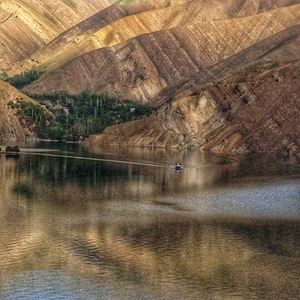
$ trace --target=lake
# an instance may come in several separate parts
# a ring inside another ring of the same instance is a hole
[[[192,151],[140,149],[113,149],[107,152],[91,153],[76,144],[41,143],[22,147],[20,155],[0,155],[0,184],[1,188],[0,207],[0,255],[1,259],[0,280],[0,299],[6,300],[23,299],[104,299],[115,300],[140,299],[300,299],[300,159],[286,159],[261,154],[233,155],[221,155]],[[175,171],[174,165],[179,160],[183,166],[182,171]]]

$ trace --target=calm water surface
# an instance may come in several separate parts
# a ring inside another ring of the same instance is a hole
[[[260,155],[234,156],[225,156],[206,154],[196,151],[181,152],[175,151],[130,149],[93,155],[74,145],[55,146],[43,145],[38,149],[28,149],[18,156],[0,155],[0,263],[0,299],[161,299],[300,299],[300,162],[296,159],[288,160]],[[184,167],[181,172],[176,172],[172,166],[180,159]]]

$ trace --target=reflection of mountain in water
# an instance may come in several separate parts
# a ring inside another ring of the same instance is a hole
[[[206,191],[220,193],[220,186],[238,190],[244,184],[255,186],[259,180],[261,186],[266,181],[276,181],[282,176],[300,176],[295,164],[278,164],[269,169],[270,160],[259,160],[259,164],[234,157],[207,156],[197,152],[179,158],[185,167],[179,175],[173,168],[154,168],[70,159],[39,156],[21,156],[17,159],[0,157],[0,187],[2,192],[0,200],[0,217],[2,221],[0,229],[0,254],[1,258],[0,285],[5,285],[5,280],[11,274],[28,270],[59,270],[84,276],[102,282],[112,282],[153,288],[169,295],[175,299],[211,299],[215,297],[227,298],[242,297],[252,299],[295,299],[300,291],[299,221],[232,218],[210,217],[181,209],[186,205],[184,198],[187,191],[193,190],[191,202],[202,204],[198,196]],[[175,159],[161,156],[161,160],[168,166]],[[21,192],[30,188],[30,198]]]
[[[199,221],[186,219],[161,221],[145,224],[137,224],[133,221],[127,225],[116,220],[116,224],[96,224],[86,211],[81,214],[66,213],[60,210],[58,214],[53,209],[47,217],[46,207],[33,207],[26,226],[11,229],[9,234],[5,235],[1,232],[2,239],[1,248],[2,265],[1,274],[18,270],[35,269],[58,269],[100,279],[144,284],[167,290],[171,293],[176,293],[180,288],[192,291],[198,295],[206,295],[205,299],[218,295],[242,295],[251,298],[264,294],[268,299],[284,299],[283,293],[292,297],[299,293],[299,240],[296,233],[300,230],[300,222],[283,223],[274,221],[248,222],[239,221],[213,220]]]
[[[151,163],[151,154],[153,166],[133,165],[91,160],[79,160],[75,158],[38,156],[27,155],[18,160],[12,159],[5,159],[2,155],[3,174],[12,172],[12,176],[18,176],[17,185],[13,188],[18,191],[20,186],[26,187],[35,198],[49,198],[59,202],[80,201],[91,199],[97,194],[97,200],[117,199],[126,199],[147,200],[154,195],[180,193],[192,190],[196,191],[214,187],[227,185],[234,182],[238,184],[254,181],[258,182],[269,181],[278,177],[299,176],[300,172],[297,162],[292,163],[273,157],[268,157],[260,155],[226,156],[209,154],[193,151],[183,153],[175,152],[159,151],[159,155],[155,157],[152,151],[142,150],[138,154],[134,148],[134,156],[130,156],[130,151],[117,160],[131,161],[135,163]],[[183,163],[183,174],[176,173],[173,166],[178,159]],[[52,185],[51,195],[43,192]],[[100,158],[112,158],[112,156],[101,155]],[[157,169],[156,165],[163,166]],[[31,185],[34,180],[34,186]]]

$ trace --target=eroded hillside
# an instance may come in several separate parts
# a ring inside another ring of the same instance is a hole
[[[157,109],[149,116],[135,121],[108,127],[103,134],[92,136],[86,141],[86,145],[99,147],[119,144],[129,146],[197,148],[218,151],[273,151],[291,155],[299,152],[298,121],[299,72],[300,0],[224,0],[122,1],[91,1],[87,2],[57,1],[50,4],[25,0],[13,1],[5,0],[0,5],[3,15],[0,31],[3,37],[1,70],[13,74],[33,68],[45,72],[39,79],[24,87],[23,91],[29,94],[53,94],[62,91],[75,95],[88,91],[91,95],[104,95],[121,100],[128,99],[153,105]]]
[[[252,15],[293,4],[299,3],[299,1],[274,1],[258,0],[244,1],[228,0],[226,1],[216,0],[212,2],[204,0],[177,0],[169,1],[163,0],[157,1],[150,0],[146,1],[119,1],[112,5],[108,6],[94,15],[66,31],[55,39],[51,38],[51,42],[31,53],[30,57],[26,56],[11,67],[8,73],[15,74],[27,70],[33,67],[37,67],[41,70],[52,70],[57,68],[71,60],[93,50],[115,45],[142,34],[163,30],[180,26],[193,24],[199,22],[208,22],[214,20],[223,20]]]
[[[133,122],[107,128],[102,135],[93,135],[86,142],[87,146],[99,148],[114,145],[149,147],[179,147],[188,148],[193,147],[220,152],[243,152],[247,151],[264,152],[274,152],[286,155],[291,155],[299,153],[300,139],[299,135],[300,125],[299,115],[300,109],[298,93],[299,87],[299,69],[300,65],[299,61],[283,64],[260,64],[255,66],[253,70],[246,70],[214,85],[202,89],[192,94],[164,105],[149,117]]]
[[[0,4],[0,32],[1,36],[0,49],[0,70],[9,70],[17,62],[25,58],[29,58],[32,53],[51,41],[63,32],[83,20],[91,16],[100,10],[110,5],[113,1],[107,0],[84,0],[80,1],[68,0],[63,1],[57,0],[50,1],[30,0],[3,0]],[[33,63],[38,64],[38,62]]]
[[[201,0],[184,0],[168,1],[162,0],[160,1],[152,1],[118,2],[100,11],[94,15],[66,31],[51,42],[36,51],[32,54],[30,59],[27,58],[17,63],[10,69],[10,73],[16,74],[31,68],[38,66],[40,70],[52,70],[61,66],[71,60],[93,50],[116,45],[142,34],[163,30],[202,21],[227,19],[228,12],[232,5],[230,2],[226,5],[219,5],[213,6],[205,1]],[[234,7],[234,11],[238,10]]]
[[[107,128],[103,134],[92,136],[86,143],[92,147],[100,147],[112,145],[119,145],[149,147],[181,147],[186,148],[193,147],[216,151],[260,151],[281,153],[287,155],[292,155],[299,152],[300,140],[299,133],[300,125],[299,116],[300,112],[299,97],[299,75],[300,56],[297,51],[300,45],[300,26],[296,26],[266,40],[214,66],[206,78],[200,74],[192,80],[188,80],[163,92],[164,100],[159,108],[148,117],[137,121]],[[221,80],[229,69],[234,73],[234,67],[237,71],[243,65],[243,70],[238,71],[233,75]],[[259,58],[259,63],[249,63]]]
[[[107,47],[92,51],[81,56],[53,71],[45,74],[38,80],[23,90],[32,94],[41,93],[46,93],[65,90],[72,94],[78,94],[83,91],[87,90],[97,94],[104,93],[118,98],[129,99],[145,102],[151,102],[163,89],[173,85],[200,72],[209,74],[211,66],[263,40],[292,26],[300,24],[300,5],[294,5],[243,18],[204,22],[200,21],[191,25],[187,25],[140,35],[125,42],[112,47]]]

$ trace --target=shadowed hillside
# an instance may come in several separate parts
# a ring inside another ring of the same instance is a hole
[[[0,80],[0,121],[0,141],[10,141],[23,140],[31,137],[35,137],[35,131],[34,133],[35,123],[29,123],[25,116],[18,115],[18,106],[22,103],[27,103],[31,104],[35,107],[39,107],[42,112],[42,107],[36,102],[24,94],[21,93],[16,89],[7,83]]]

